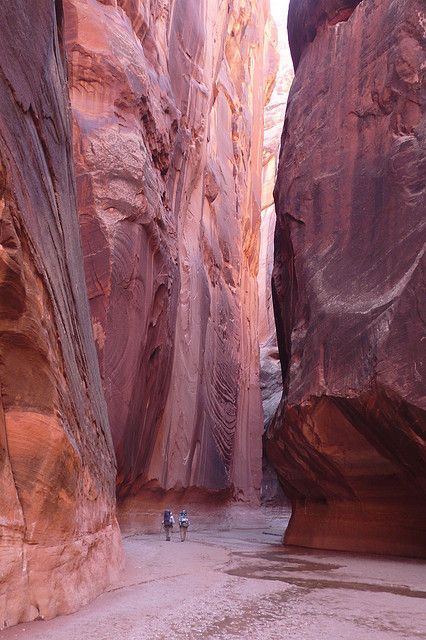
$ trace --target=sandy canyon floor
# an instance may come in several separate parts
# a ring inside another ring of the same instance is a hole
[[[198,514],[195,507],[189,511],[193,523],[186,543],[180,543],[178,531],[168,543],[159,532],[143,533],[141,528],[127,522],[124,526],[124,546],[127,558],[120,582],[91,604],[73,615],[21,625],[1,632],[2,640],[167,640],[182,636],[189,640],[205,638],[229,640],[239,638],[258,640],[398,640],[426,638],[426,564],[420,561],[356,556],[348,554],[310,551],[281,546],[281,535],[289,516],[273,510],[248,511],[236,507],[226,514]]]

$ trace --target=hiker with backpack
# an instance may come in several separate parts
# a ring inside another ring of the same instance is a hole
[[[188,528],[190,523],[189,520],[186,510],[182,510],[179,515],[179,528],[180,532],[181,542],[184,542],[186,538]]]
[[[175,523],[174,517],[172,511],[170,510],[166,510],[165,509],[163,518],[162,525],[164,528],[166,535],[166,541],[170,541],[171,539],[170,535],[172,530]]]

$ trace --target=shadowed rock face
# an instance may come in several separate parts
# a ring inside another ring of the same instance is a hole
[[[292,2],[289,21],[290,43],[297,70],[288,105],[275,195],[278,219],[275,241],[274,297],[281,361],[285,383],[284,396],[268,438],[268,453],[293,501],[293,515],[286,538],[289,543],[328,548],[424,556],[426,552],[426,405],[424,377],[424,327],[426,314],[424,290],[425,148],[424,55],[425,18],[421,0],[365,0],[338,22],[335,18],[349,3]]]
[[[70,89],[74,121],[74,147],[85,266],[95,336],[118,463],[120,497],[148,488],[158,490],[198,488],[248,497],[256,495],[260,481],[260,437],[262,426],[258,373],[257,300],[258,241],[260,216],[263,85],[263,31],[267,13],[265,0],[222,2],[218,0],[153,0],[143,3],[127,1],[65,0],[66,41],[70,66]]]
[[[42,0],[33,3],[17,0],[0,4],[0,258],[0,626],[71,612],[97,595],[112,581],[121,559],[119,531],[115,519],[115,462],[91,329],[83,271],[72,172],[68,111],[61,43],[61,3]]]
[[[305,49],[316,37],[319,32],[326,28],[348,20],[352,14],[355,8],[362,0],[294,0],[290,1],[288,21],[288,33],[290,46],[295,69],[297,68],[302,54]]]

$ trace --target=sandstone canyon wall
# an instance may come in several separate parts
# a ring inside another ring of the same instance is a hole
[[[266,0],[149,0],[65,0],[66,42],[70,66],[70,91],[74,120],[74,147],[85,266],[95,336],[118,464],[119,496],[129,496],[147,488],[155,490],[198,488],[249,499],[257,495],[260,479],[262,421],[258,375],[257,282],[261,189],[261,159],[263,128],[263,43],[268,4]]]
[[[289,33],[296,74],[289,99],[275,196],[278,220],[275,242],[274,294],[281,361],[285,383],[283,400],[268,435],[268,453],[293,501],[293,516],[285,539],[289,543],[327,548],[426,556],[426,449],[424,331],[426,314],[424,289],[425,159],[425,100],[424,85],[425,9],[423,0],[365,0],[359,3],[342,0],[293,0],[290,6]]]
[[[271,97],[267,95],[264,113],[264,132],[262,170],[262,199],[258,280],[259,312],[260,383],[262,398],[264,429],[268,427],[279,404],[282,394],[282,379],[273,309],[271,284],[274,254],[275,208],[273,195],[278,165],[279,149],[287,99],[293,76],[293,69],[288,41],[286,24],[288,4],[287,0],[271,3],[271,16],[265,32],[269,46],[265,46],[265,67],[264,78],[272,78]],[[284,498],[281,487],[274,469],[264,454],[263,461],[261,495],[262,503],[275,504],[283,503]]]
[[[61,3],[43,0],[33,3],[0,1],[0,311],[0,486],[0,628],[38,617],[49,617],[74,610],[105,589],[120,564],[120,537],[115,518],[115,461],[92,333],[82,263],[71,159],[71,135],[61,39],[62,21]]]
[[[269,53],[265,61],[265,78],[272,75],[275,79],[272,92],[264,111],[264,135],[263,152],[261,230],[258,280],[259,294],[259,335],[262,397],[265,427],[269,424],[276,410],[282,395],[282,380],[276,333],[271,284],[274,254],[275,208],[273,195],[278,165],[279,150],[288,94],[293,78],[293,70],[287,36],[285,7],[287,3],[283,1],[276,10],[277,2],[272,13]]]

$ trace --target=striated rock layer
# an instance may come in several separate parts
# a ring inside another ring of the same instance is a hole
[[[425,109],[424,76],[425,14],[422,0],[365,0],[361,2],[292,0],[289,18],[290,45],[297,70],[288,105],[275,197],[278,221],[275,239],[274,297],[281,361],[285,383],[284,396],[268,437],[267,450],[293,503],[293,514],[286,538],[287,543],[316,547],[421,556],[426,556],[426,419],[424,330],[426,314],[424,289],[425,197]]]
[[[256,495],[260,482],[262,420],[258,376],[257,279],[260,212],[263,87],[263,42],[268,2],[264,0],[152,0],[142,3],[129,0],[65,0],[66,41],[70,66],[70,90],[74,120],[74,145],[85,267],[95,336],[119,469],[119,496],[126,496],[147,488],[161,490],[195,488],[248,498]]]
[[[60,2],[16,0],[0,4],[0,222],[0,627],[72,611],[100,593],[109,584],[120,564],[120,537],[115,518],[115,463],[90,321],[83,271],[72,172],[69,122],[61,39],[62,19]]]

